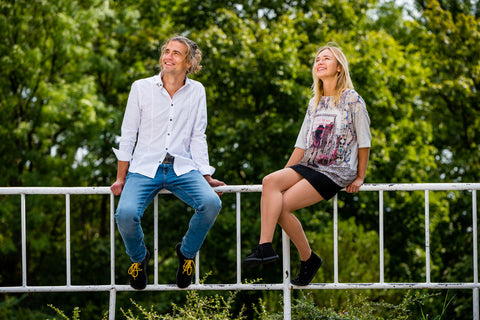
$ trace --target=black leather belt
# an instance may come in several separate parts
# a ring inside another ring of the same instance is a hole
[[[172,164],[174,163],[174,159],[175,159],[173,156],[168,153],[167,154],[162,162],[164,164]]]

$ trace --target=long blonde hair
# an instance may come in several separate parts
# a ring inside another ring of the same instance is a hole
[[[335,90],[334,99],[335,102],[338,103],[343,92],[348,89],[353,89],[354,87],[350,77],[349,71],[348,62],[344,54],[340,48],[331,44],[327,44],[319,49],[316,54],[312,70],[313,81],[312,88],[312,92],[314,96],[314,106],[316,107],[320,101],[321,97],[324,96],[324,92],[323,83],[316,75],[315,66],[315,61],[320,53],[326,50],[330,50],[335,57],[337,61],[340,65],[341,69],[338,73],[337,81]]]

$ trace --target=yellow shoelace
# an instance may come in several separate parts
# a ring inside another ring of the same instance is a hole
[[[185,260],[183,267],[183,272],[181,273],[187,273],[188,277],[189,276],[191,275],[193,270],[195,267],[194,261],[189,259],[187,260]]]
[[[132,276],[134,280],[135,280],[138,275],[139,272],[143,270],[140,268],[141,264],[142,263],[133,263],[129,269],[128,270],[128,274]]]

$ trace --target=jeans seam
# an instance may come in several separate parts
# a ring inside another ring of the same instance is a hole
[[[151,195],[158,192],[164,188],[162,187],[158,187],[154,189],[153,189],[151,193],[149,193],[142,204],[141,210],[142,214],[142,218],[143,218],[143,214],[148,206],[149,205],[150,205],[153,200],[155,196],[154,195],[150,201],[149,202],[148,200]],[[148,202],[148,205],[147,203]]]
[[[196,212],[199,206],[199,205],[196,199],[188,192],[183,188],[179,186],[171,185],[166,185],[165,188],[173,193],[173,189],[176,189],[181,191],[191,199],[195,205],[195,207],[192,207]],[[181,198],[177,197],[178,198],[181,200]],[[187,205],[189,205],[188,202]]]

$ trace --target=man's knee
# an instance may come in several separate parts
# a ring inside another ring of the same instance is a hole
[[[220,211],[222,207],[222,203],[220,197],[216,194],[210,197],[208,202],[207,205],[208,206],[212,209],[211,210],[218,212]]]
[[[201,206],[204,211],[208,213],[208,214],[216,217],[219,213],[222,207],[222,203],[219,197],[216,193],[215,193],[211,195],[203,198]]]
[[[118,225],[125,226],[133,224],[137,224],[140,221],[135,207],[126,205],[119,205],[117,208],[115,216],[116,221]]]

